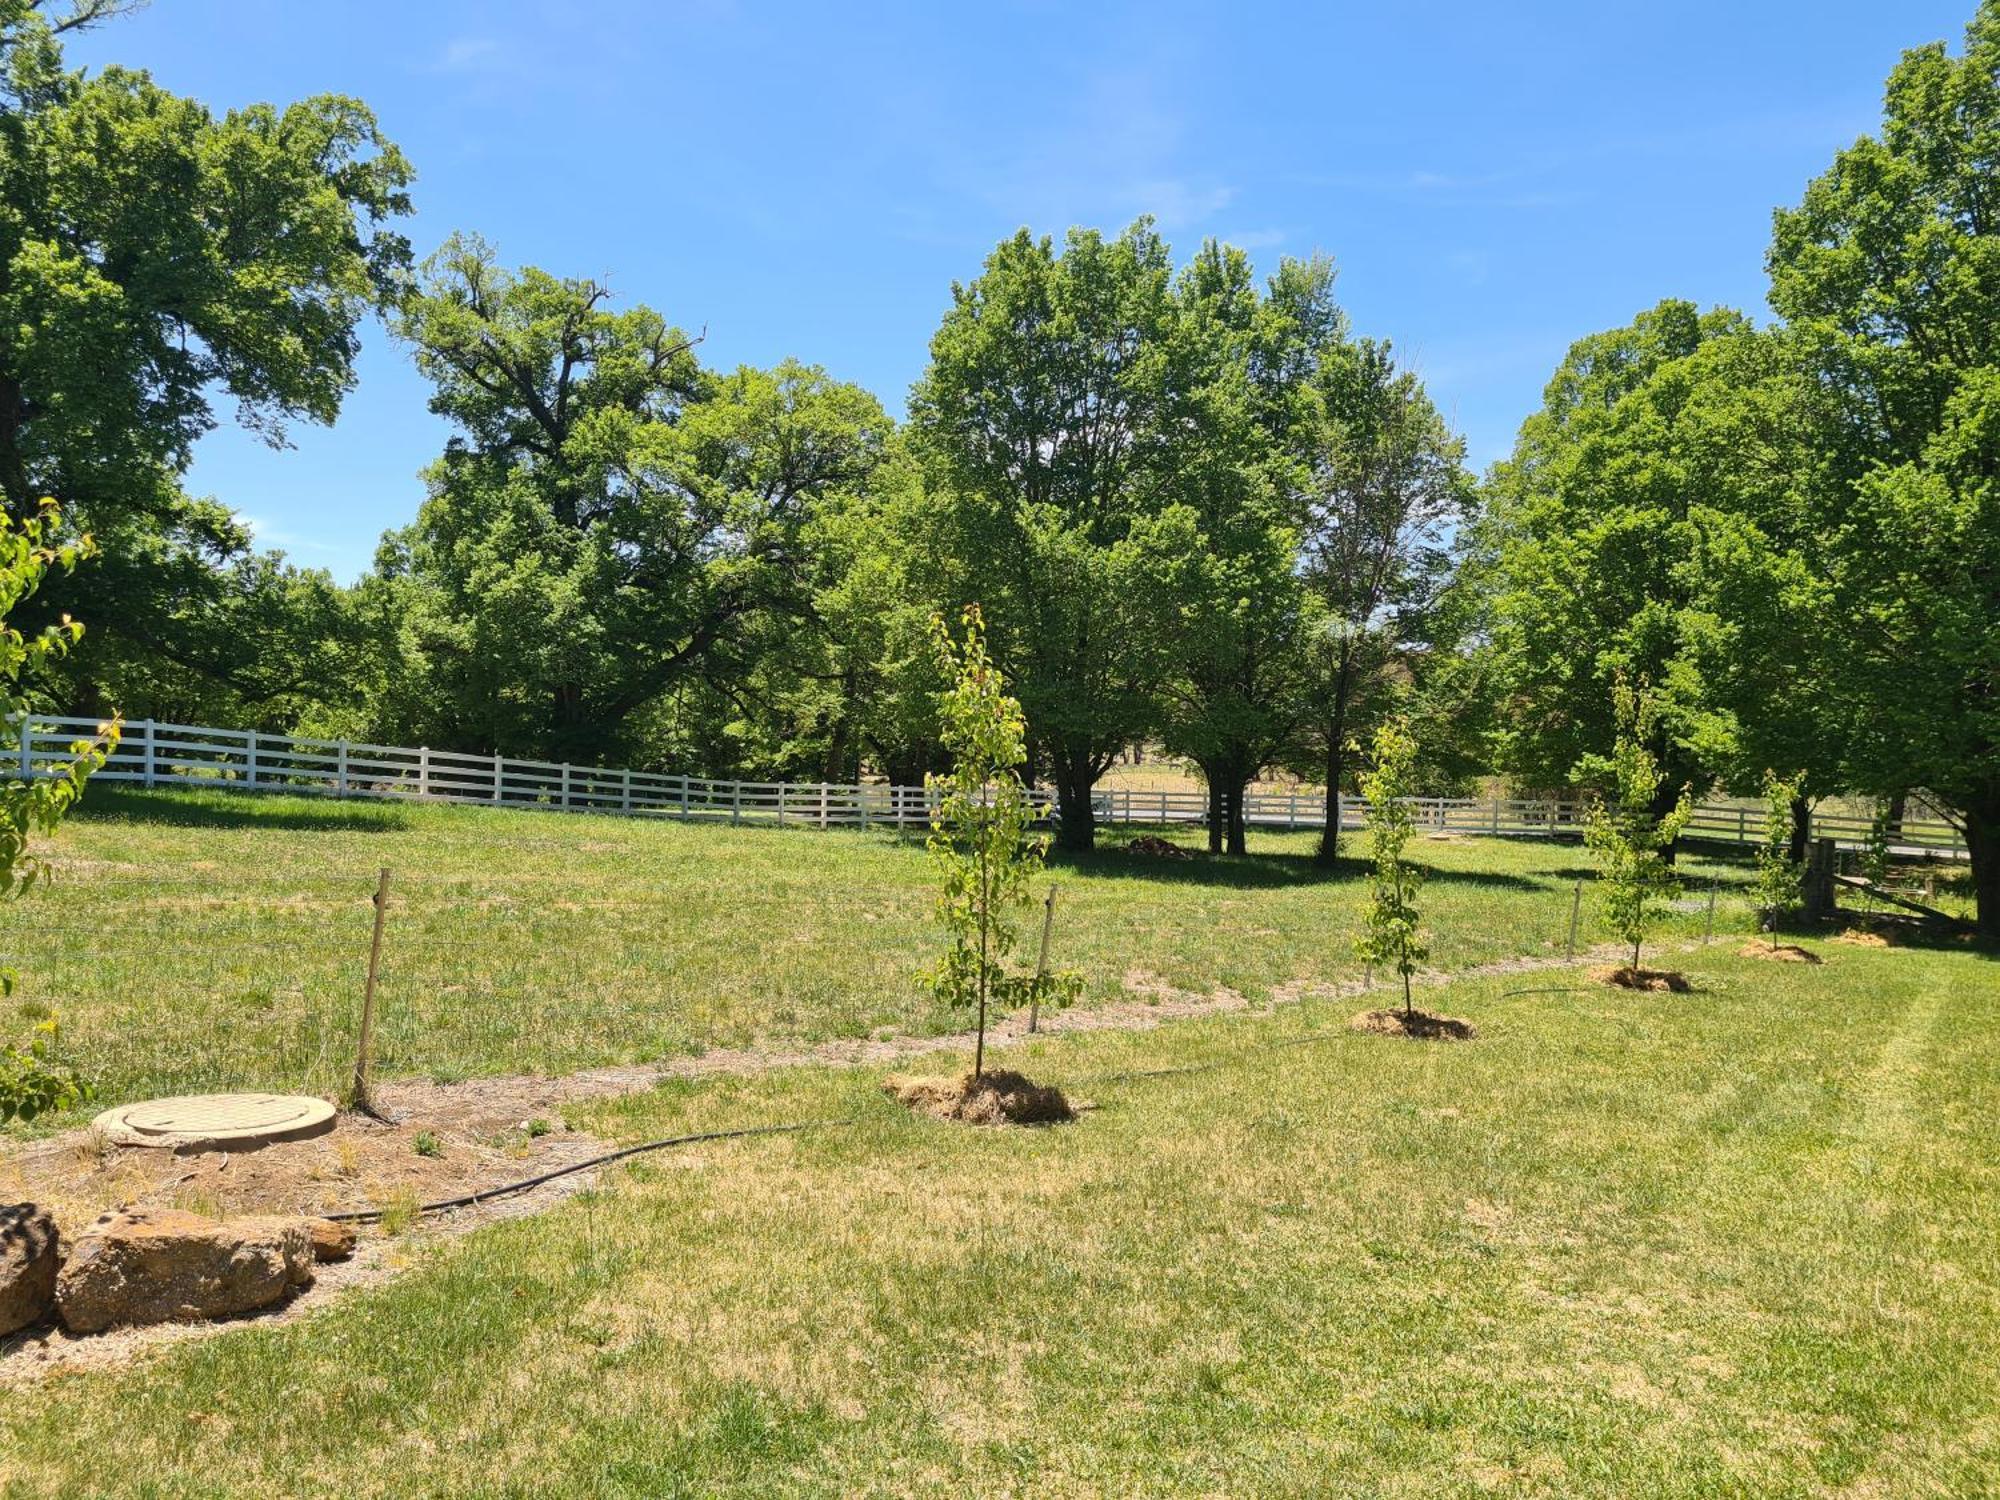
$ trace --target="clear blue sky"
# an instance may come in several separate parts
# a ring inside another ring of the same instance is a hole
[[[1114,229],[1149,211],[1183,257],[1209,234],[1243,244],[1265,270],[1285,254],[1330,253],[1357,330],[1393,339],[1484,464],[1503,454],[1567,344],[1671,295],[1762,311],[1769,215],[1879,117],[1881,82],[1903,48],[1944,37],[1957,47],[1973,0],[1683,0],[1679,3],[1195,5],[860,5],[420,0],[156,0],[150,9],[71,43],[74,61],[136,65],[216,108],[338,90],[366,99],[418,170],[412,236],[421,254],[459,227],[483,232],[509,262],[607,278],[617,293],[709,334],[703,357],[723,366],[798,356],[871,388],[899,415],[954,280],[972,277],[995,241],[1022,225],[1057,234],[1074,223]],[[283,452],[226,427],[203,441],[191,483],[253,519],[262,541],[347,580],[366,567],[381,530],[410,521],[444,434],[404,353],[371,326],[356,390],[334,430],[300,429]]]

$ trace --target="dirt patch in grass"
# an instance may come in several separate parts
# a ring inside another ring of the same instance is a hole
[[[1625,965],[1594,968],[1589,976],[1600,984],[1637,991],[1656,992],[1691,993],[1692,986],[1686,975],[1676,971],[1663,971]]]
[[[1141,835],[1132,839],[1124,846],[1127,852],[1169,860],[1190,860],[1194,858],[1192,851],[1167,839],[1153,835]]]
[[[1874,948],[1889,948],[1897,945],[1890,935],[1881,931],[1861,929],[1853,929],[1836,934],[1834,941],[1855,946]]]
[[[1754,940],[1738,949],[1739,956],[1764,959],[1768,961],[1798,963],[1817,965],[1824,961],[1819,956],[1794,944],[1781,944],[1774,946],[1768,943]]]
[[[173,1207],[217,1217],[264,1213],[313,1215],[439,1200],[490,1189],[580,1160],[608,1148],[596,1138],[565,1129],[560,1110],[565,1099],[628,1091],[642,1083],[587,1074],[572,1080],[517,1078],[448,1085],[409,1081],[376,1085],[377,1101],[394,1124],[343,1113],[329,1135],[244,1150],[191,1153],[113,1146],[89,1128],[29,1144],[0,1162],[0,1200],[29,1199],[50,1208],[65,1234],[74,1234],[103,1211],[120,1206]]]
[[[1395,1009],[1366,1011],[1356,1015],[1349,1022],[1350,1030],[1422,1040],[1468,1040],[1478,1037],[1477,1027],[1465,1019],[1416,1010],[1408,1011]]]
[[[1053,1086],[1039,1085],[1013,1070],[994,1070],[975,1078],[971,1073],[955,1080],[932,1078],[888,1078],[881,1084],[884,1092],[907,1107],[940,1119],[980,1125],[1031,1125],[1069,1122],[1076,1114],[1061,1091]]]

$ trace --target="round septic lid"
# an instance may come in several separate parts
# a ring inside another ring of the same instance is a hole
[[[122,1106],[100,1114],[94,1123],[115,1144],[193,1150],[238,1149],[315,1136],[332,1130],[334,1123],[334,1106],[319,1098],[261,1093],[234,1093],[173,1097]]]

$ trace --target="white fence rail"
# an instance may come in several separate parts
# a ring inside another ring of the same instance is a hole
[[[923,826],[935,797],[922,786],[737,781],[280,735],[140,720],[126,722],[122,743],[96,777],[144,785],[280,791],[350,797],[426,800],[647,816],[816,826]],[[1583,805],[1563,800],[1426,798],[1413,802],[1418,828],[1432,832],[1549,837],[1581,829]],[[1099,820],[1116,824],[1202,824],[1208,817],[1204,792],[1109,789],[1094,797]],[[95,732],[96,720],[32,714],[16,728],[12,770],[23,778],[49,774],[69,757],[72,743]],[[1314,793],[1247,793],[1245,821],[1262,828],[1309,829],[1323,824],[1324,800]],[[1762,838],[1762,809],[1718,803],[1697,808],[1687,836],[1725,844],[1754,844]],[[1906,820],[1892,845],[1899,853],[1958,858],[1966,851],[1954,827],[1937,820]],[[1869,833],[1867,819],[1814,814],[1813,833],[1858,848]],[[1364,827],[1367,806],[1357,799],[1342,799],[1342,828]],[[1053,808],[1049,795],[1034,793],[1046,816]]]

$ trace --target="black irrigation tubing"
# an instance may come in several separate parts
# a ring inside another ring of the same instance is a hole
[[[545,1183],[644,1153],[699,1143],[849,1126],[858,1122],[852,1116],[706,1132],[660,1139],[609,1152],[538,1175],[458,1197],[417,1205],[417,1213],[428,1214],[472,1206],[532,1189]],[[315,1216],[333,1222],[373,1223],[382,1219],[384,1210],[378,1208],[327,1213]]]

